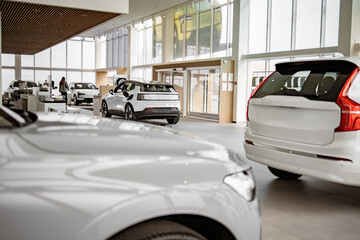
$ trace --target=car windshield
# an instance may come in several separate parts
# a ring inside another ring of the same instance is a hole
[[[31,88],[33,87],[37,87],[37,84],[35,82],[21,81],[17,81],[13,83],[14,88],[15,87],[19,87],[20,85],[20,84],[25,87]]]
[[[253,98],[259,98],[272,95],[302,96],[312,100],[332,101],[336,101],[338,95],[346,81],[355,67],[355,65],[349,62],[341,61],[332,61],[328,62],[315,62],[293,63],[279,64],[276,71],[268,78],[255,94]]]
[[[91,83],[75,83],[75,89],[96,89],[95,85]]]
[[[146,84],[142,86],[141,89],[142,92],[176,92],[172,85],[157,84]]]
[[[11,110],[5,107],[1,106],[0,107],[0,127],[2,128],[16,126],[22,126],[26,124],[26,119],[20,115],[14,112],[14,111],[18,111],[25,112],[21,110]]]
[[[13,126],[13,124],[8,120],[4,118],[5,117],[0,115],[0,128],[8,128]]]

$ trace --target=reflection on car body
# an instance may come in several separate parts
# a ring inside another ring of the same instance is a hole
[[[178,132],[141,123],[71,114],[43,113],[38,115],[22,111],[14,112],[0,105],[0,224],[1,239],[88,239],[133,239],[142,234],[148,235],[147,239],[158,239],[160,230],[169,236],[161,239],[187,239],[184,235],[198,240],[209,239],[234,239],[251,240],[260,239],[260,221],[258,203],[254,194],[255,185],[249,165],[237,154],[217,144],[207,142],[199,138],[193,138]]]

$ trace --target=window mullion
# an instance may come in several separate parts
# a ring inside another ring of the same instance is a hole
[[[297,0],[293,0],[292,3],[292,15],[291,32],[291,50],[295,50],[296,42],[296,21],[297,13],[296,15],[297,9]]]
[[[268,0],[267,5],[267,18],[266,35],[266,52],[270,52],[271,36],[271,27],[272,9],[272,0]]]
[[[321,13],[321,22],[320,39],[320,47],[324,47],[325,45],[325,37],[326,21],[326,12],[327,0],[322,0]]]

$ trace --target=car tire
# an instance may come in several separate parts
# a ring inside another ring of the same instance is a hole
[[[272,174],[276,176],[281,179],[288,180],[295,180],[301,177],[302,175],[297,174],[293,173],[278,169],[270,167],[268,167],[268,168]]]
[[[111,116],[110,112],[109,114],[107,103],[104,101],[102,101],[102,115],[103,117],[107,117],[110,118]]]
[[[175,124],[179,122],[180,117],[179,116],[175,118],[168,118],[167,121],[169,124]]]
[[[136,121],[137,118],[136,117],[133,109],[131,105],[129,104],[127,104],[125,108],[125,119],[127,120],[131,120]]]
[[[78,100],[76,95],[74,95],[73,100],[74,103],[77,107],[80,103]]]
[[[142,223],[128,229],[114,236],[109,240],[175,240],[173,239],[180,240],[207,240],[203,236],[191,229],[181,224],[165,220],[155,220],[148,222]]]

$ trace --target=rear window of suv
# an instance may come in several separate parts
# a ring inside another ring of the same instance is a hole
[[[142,86],[141,87],[141,91],[144,92],[176,92],[172,85],[153,84],[146,84]]]
[[[302,96],[312,100],[329,101],[335,101],[344,84],[352,72],[357,66],[351,62],[340,60],[333,60],[329,61],[296,62],[288,63],[281,63],[276,65],[276,70],[261,86],[252,98],[259,98],[272,95]]]

